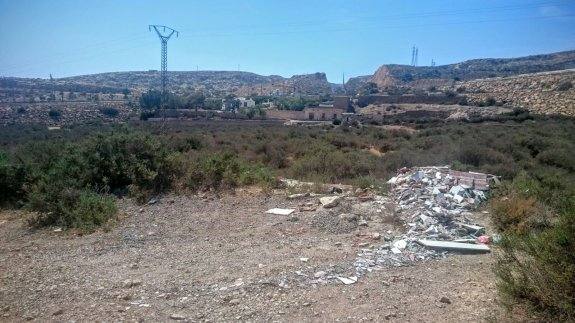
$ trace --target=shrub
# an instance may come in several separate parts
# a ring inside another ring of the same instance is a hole
[[[72,189],[66,189],[56,193],[54,200],[51,195],[36,192],[32,195],[28,206],[33,210],[41,212],[29,220],[30,224],[35,227],[39,227],[55,225],[67,228],[77,228],[90,231],[107,222],[117,211],[114,198],[89,191],[80,191]]]
[[[61,116],[61,111],[54,109],[50,109],[48,113],[48,116],[53,119],[56,120],[58,120]]]
[[[560,215],[555,225],[551,226],[536,234],[508,234],[503,237],[496,265],[497,285],[503,296],[504,303],[511,307],[517,303],[526,304],[531,309],[547,316],[550,321],[571,321],[575,319],[575,258],[572,253],[575,248],[575,212],[571,212]]]
[[[119,114],[119,110],[115,108],[104,108],[100,109],[100,111],[103,115],[110,118],[114,118],[118,116]]]
[[[24,193],[23,186],[27,179],[26,169],[21,165],[13,165],[9,160],[7,155],[0,150],[0,206],[3,206],[14,203],[20,200],[24,197]]]
[[[275,185],[275,179],[271,172],[264,167],[259,165],[250,165],[241,161],[231,153],[216,153],[214,154],[205,154],[199,156],[190,164],[187,177],[187,187],[193,190],[204,189],[213,189],[218,190],[224,188],[232,188],[241,185],[247,185],[260,184],[265,187],[271,187]]]
[[[547,321],[570,321],[575,319],[575,260],[573,253],[575,246],[575,202],[572,183],[566,184],[572,186],[565,188],[555,188],[546,180],[535,179],[522,172],[511,182],[506,184],[498,191],[503,196],[492,202],[492,215],[495,225],[502,234],[502,239],[497,252],[496,274],[498,279],[497,284],[505,304],[510,307],[520,304],[544,316]],[[553,193],[558,190],[571,189],[566,195]]]
[[[572,88],[573,88],[573,86],[572,82],[568,81],[564,81],[560,83],[559,83],[556,89],[559,91],[566,91]]]

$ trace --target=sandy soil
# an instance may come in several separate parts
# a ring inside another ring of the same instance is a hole
[[[431,260],[407,267],[390,268],[369,274],[350,286],[339,283],[311,284],[295,273],[309,275],[320,270],[345,271],[350,269],[361,243],[377,244],[372,235],[375,231],[384,235],[399,229],[386,211],[367,217],[369,226],[334,230],[327,225],[318,224],[320,211],[297,211],[291,216],[265,215],[265,210],[274,207],[295,207],[318,199],[288,200],[284,193],[270,195],[245,190],[221,196],[167,196],[152,205],[138,206],[127,200],[119,201],[122,217],[108,229],[82,236],[67,231],[55,233],[53,229],[33,231],[27,227],[21,213],[6,210],[0,217],[0,321],[43,320],[115,321],[124,320],[165,321],[175,319],[194,321],[361,321],[365,320],[430,321],[479,321],[493,319],[500,311],[495,299],[495,290],[491,255],[456,255],[440,260]],[[335,208],[324,215],[342,211]]]

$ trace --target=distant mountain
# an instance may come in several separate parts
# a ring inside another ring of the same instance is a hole
[[[168,71],[170,89],[177,92],[182,91],[204,90],[213,93],[233,93],[241,95],[279,93],[327,94],[332,92],[332,86],[327,80],[325,73],[320,73],[297,75],[287,78],[275,75],[264,76],[249,72],[233,71]],[[58,79],[57,82],[77,83],[94,86],[137,89],[144,90],[161,87],[161,76],[159,71],[135,71],[131,72],[115,72],[76,76]]]
[[[351,78],[346,84],[346,90],[350,93],[354,93],[368,82],[374,82],[381,88],[397,86],[422,87],[432,85],[439,85],[456,80],[469,80],[485,78],[500,77],[575,68],[575,50],[555,53],[504,59],[475,59],[453,64],[438,66],[414,66],[390,64],[379,67],[373,75]]]

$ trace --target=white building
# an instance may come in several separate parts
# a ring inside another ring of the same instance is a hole
[[[254,100],[250,98],[247,99],[243,97],[242,97],[237,98],[237,99],[239,103],[239,107],[242,108],[251,108],[256,106],[254,105],[256,105]]]

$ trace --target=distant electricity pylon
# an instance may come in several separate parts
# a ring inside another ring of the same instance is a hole
[[[161,41],[161,73],[162,93],[165,97],[168,79],[167,74],[167,42],[175,32],[177,38],[179,36],[179,32],[169,27],[161,25],[149,25],[149,32],[153,28],[157,34]]]
[[[418,64],[418,48],[415,46],[413,46],[412,49],[412,53],[411,66],[417,66]]]
[[[436,63],[434,59],[431,60],[431,65],[432,67],[436,66]]]

